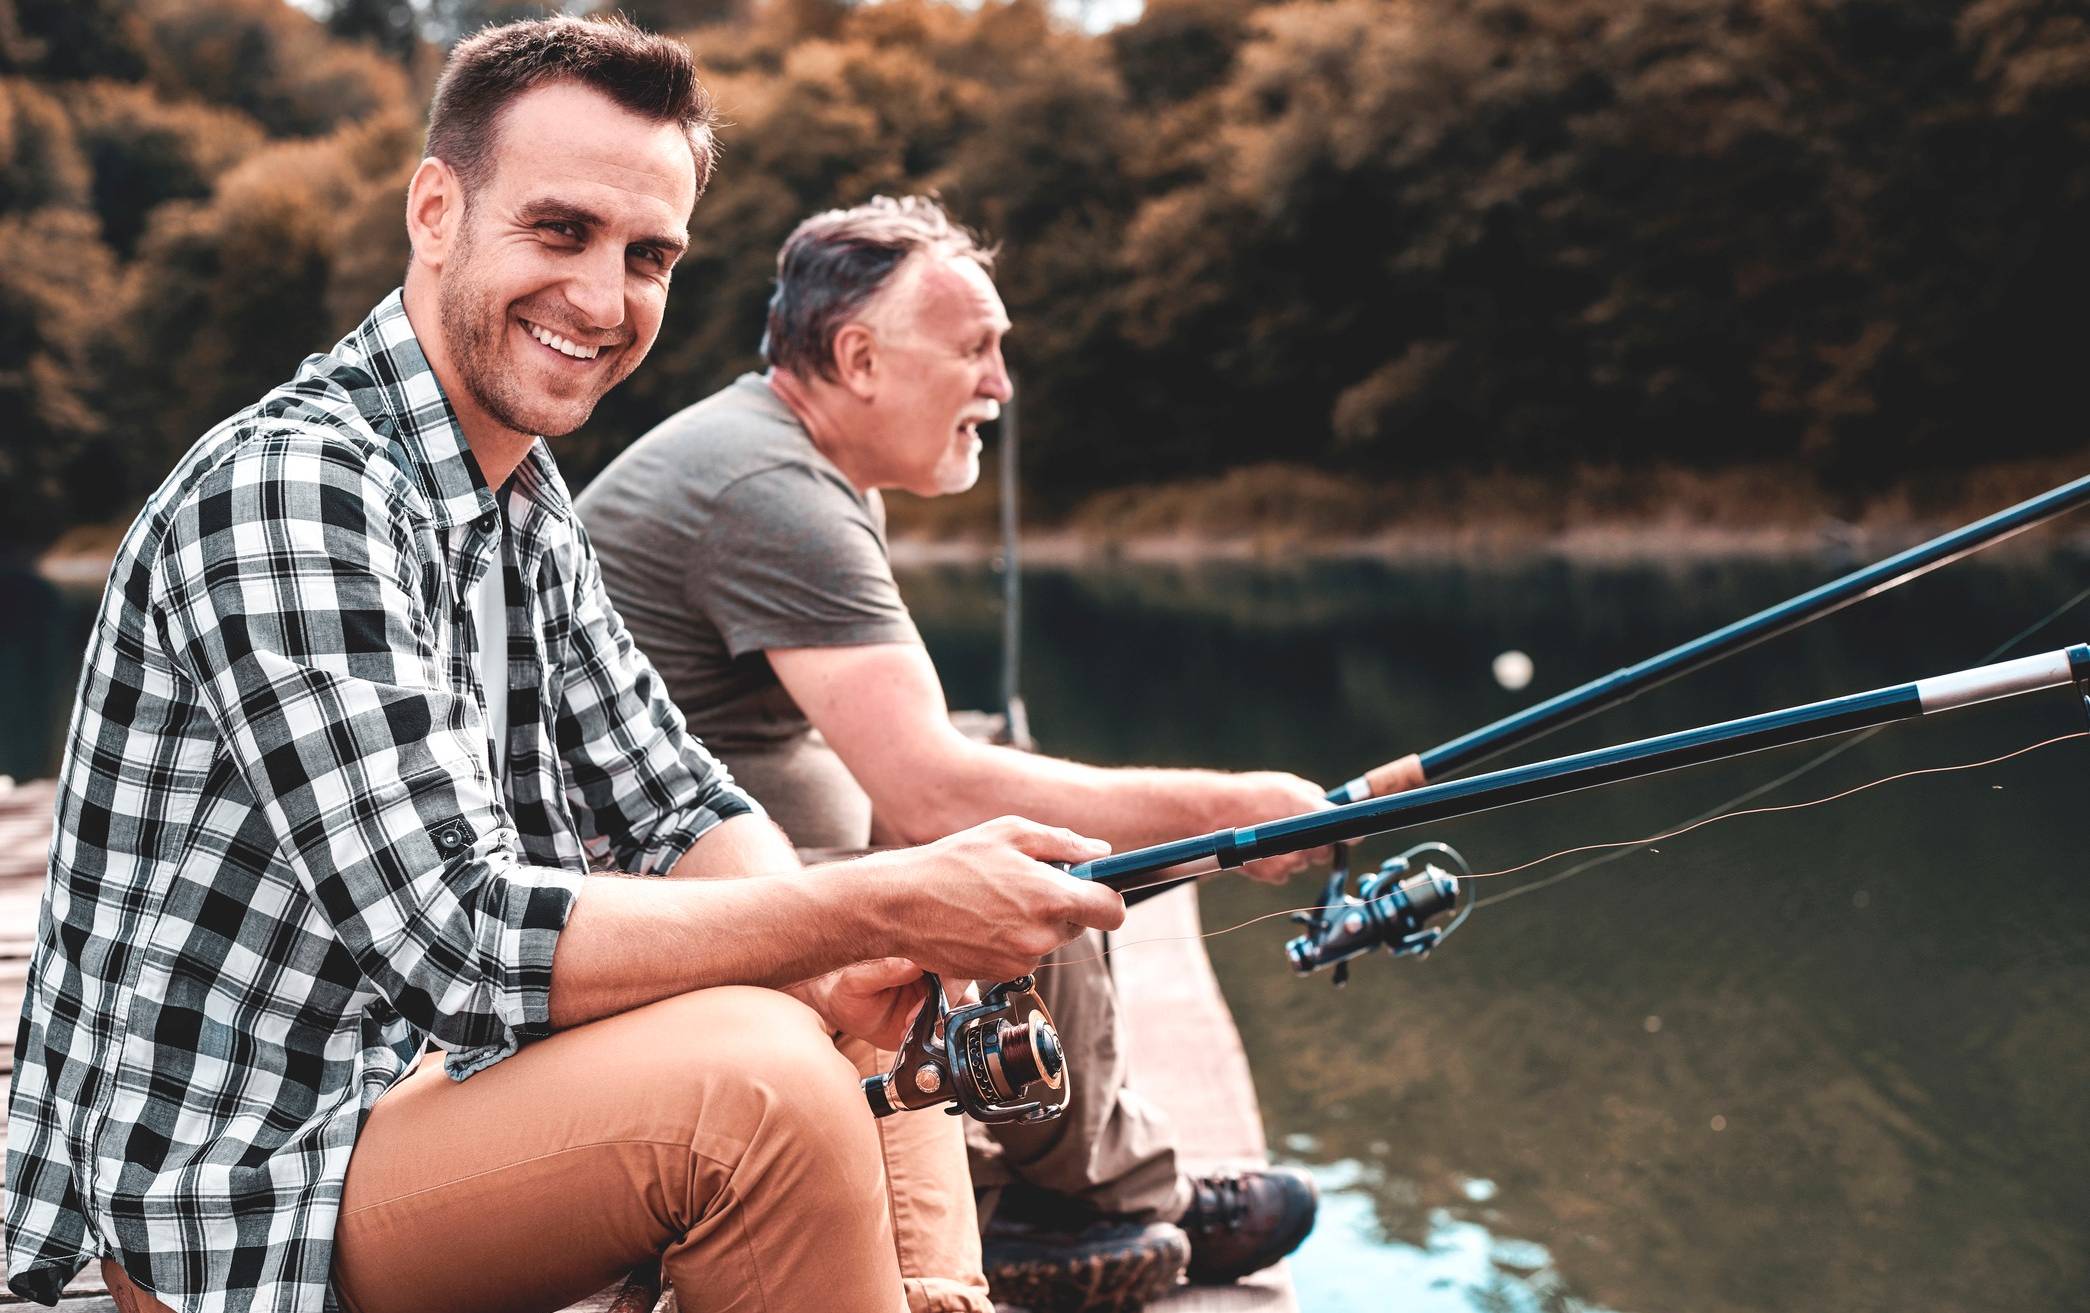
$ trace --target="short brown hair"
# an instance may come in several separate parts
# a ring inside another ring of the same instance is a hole
[[[699,80],[691,52],[681,42],[643,30],[620,15],[585,19],[563,15],[487,27],[460,42],[449,55],[431,103],[426,152],[446,163],[460,178],[467,198],[483,183],[492,165],[501,111],[523,93],[554,82],[571,81],[596,90],[627,110],[654,121],[680,124],[688,138],[696,171],[697,194],[701,196],[713,172],[717,118],[712,99]]]
[[[836,333],[888,283],[905,258],[918,251],[969,258],[991,274],[995,253],[976,234],[954,222],[936,200],[921,195],[898,198],[879,196],[852,208],[827,211],[801,222],[779,251],[776,287],[770,302],[761,351],[768,364],[799,374],[834,381],[833,349]]]

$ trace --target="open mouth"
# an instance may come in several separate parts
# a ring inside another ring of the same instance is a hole
[[[956,428],[957,433],[974,444],[980,444],[979,425],[997,419],[999,415],[999,405],[993,405],[982,411],[970,411],[962,416]]]
[[[596,345],[582,345],[550,330],[527,320],[520,320],[527,334],[548,349],[572,360],[584,362],[596,360],[604,348]]]

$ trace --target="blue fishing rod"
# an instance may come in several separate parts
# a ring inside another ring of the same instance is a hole
[[[1426,751],[1382,764],[1328,793],[1330,802],[1352,803],[1443,780],[1455,772],[1491,758],[1748,647],[1900,585],[2090,502],[2090,476],[2083,477],[1856,571],[1638,663],[1603,676]]]
[[[1259,859],[1342,843],[1524,802],[2059,687],[2074,687],[2076,709],[2090,721],[2090,643],[1599,749],[1337,805],[1330,809],[1128,851],[1073,866],[1070,874],[1107,885],[1135,901],[1212,872]],[[1302,974],[1341,963],[1383,945],[1398,955],[1425,953],[1456,926],[1439,923],[1459,908],[1463,862],[1441,844],[1427,844],[1393,860],[1354,895],[1338,892],[1308,922],[1308,932],[1287,946],[1293,965]]]
[[[1764,639],[1906,581],[2090,501],[2090,475],[2063,486],[1435,748],[1379,767],[1329,794],[1330,810],[1143,848],[1074,866],[1072,875],[1106,884],[1134,902],[1220,869],[1492,809],[2072,683],[2090,718],[2090,644],[1458,780],[1443,777]],[[862,1081],[874,1115],[940,1105],[983,1121],[1040,1121],[1060,1115],[1069,1089],[1056,1031],[1030,977],[997,985],[978,1003],[952,1010],[932,975],[929,1005],[920,1010],[890,1071]],[[1465,862],[1447,845],[1425,842],[1390,860],[1350,894],[1347,867],[1339,859],[1320,904],[1286,953],[1301,975],[1331,966],[1340,986],[1350,960],[1382,947],[1397,955],[1423,955],[1459,926],[1472,903],[1461,899]],[[1019,712],[1012,659],[1004,674],[1013,724]]]

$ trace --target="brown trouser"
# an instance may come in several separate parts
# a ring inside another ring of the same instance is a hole
[[[1091,930],[1048,956],[1038,974],[1039,989],[1060,1032],[1072,1084],[1069,1106],[1059,1119],[1033,1124],[1013,1123],[974,1128],[970,1138],[974,1186],[981,1194],[981,1219],[990,1216],[1003,1188],[1019,1184],[1077,1200],[1100,1212],[1171,1221],[1181,1218],[1191,1197],[1176,1160],[1174,1127],[1165,1113],[1128,1085],[1129,1051],[1117,996],[1100,934]]]
[[[634,1268],[662,1262],[681,1310],[847,1310],[871,1313],[990,1313],[959,1123],[933,1109],[873,1121],[857,1083],[883,1056],[852,1040],[837,1044],[813,1011],[780,992],[732,986],[683,995],[546,1038],[462,1082],[450,1081],[433,1054],[381,1098],[356,1141],[336,1233],[335,1282],[353,1313],[557,1310],[611,1285]]]
[[[1004,1187],[1020,1184],[1079,1200],[1097,1211],[1171,1221],[1180,1217],[1189,1203],[1189,1187],[1181,1178],[1174,1151],[1175,1132],[1166,1114],[1128,1087],[1125,1036],[1107,960],[1098,960],[1103,938],[1092,931],[1054,953],[1038,976],[1040,989],[1057,1024],[1073,1081],[1070,1107],[1058,1120],[1036,1124],[968,1125],[974,1184],[981,1191],[981,1219],[990,1215]],[[832,850],[862,849],[872,841],[871,801],[817,732],[776,744],[722,749],[737,783],[759,798],[798,848]]]

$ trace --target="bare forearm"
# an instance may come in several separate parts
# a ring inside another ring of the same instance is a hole
[[[919,849],[875,855],[783,876],[703,879],[659,879],[596,875],[585,880],[554,952],[549,1012],[554,1029],[573,1026],[685,992],[734,984],[783,988],[858,962],[899,956],[952,979],[1007,979],[1031,970],[1042,956],[1086,927],[1112,929],[1123,921],[1124,907],[1116,894],[1046,865],[1089,860],[1107,851],[1100,841],[1006,817]]]
[[[1104,768],[958,739],[931,759],[897,775],[912,786],[872,791],[879,816],[908,842],[924,842],[1002,814],[1024,815],[1045,824],[1065,826],[1103,839],[1120,849],[1162,842],[1217,827],[1235,777],[1213,771],[1161,768]]]
[[[561,934],[554,958],[550,1005],[552,1027],[563,1029],[689,991],[732,984],[783,987],[850,963],[887,954],[887,928],[880,922],[881,898],[844,873],[829,869],[776,878],[657,879],[609,875],[588,877]]]
[[[894,643],[835,648],[773,649],[767,654],[783,685],[870,794],[883,836],[909,842],[927,842],[998,815],[1019,815],[1105,839],[1120,849],[1300,814],[1325,805],[1321,788],[1300,777],[1279,772],[1225,773],[1193,770],[1100,768],[975,744],[952,729],[935,669],[920,644]],[[1281,879],[1308,859],[1294,856],[1249,865],[1256,878]]]

